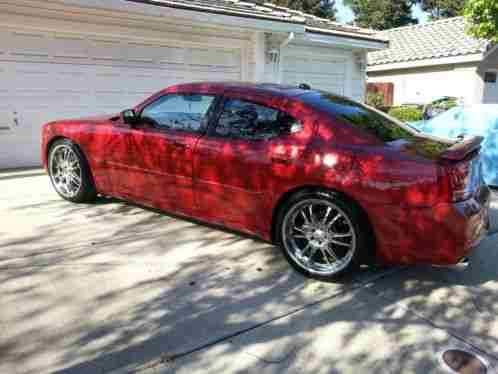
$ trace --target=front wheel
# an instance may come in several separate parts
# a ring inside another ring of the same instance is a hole
[[[293,196],[282,211],[277,222],[278,238],[279,244],[286,258],[295,269],[308,276],[322,280],[333,280],[358,267],[365,256],[365,252],[369,251],[370,231],[358,209],[351,203],[339,195],[326,192],[305,192]]]
[[[49,173],[52,184],[59,195],[66,200],[77,203],[89,202],[94,201],[97,195],[92,175],[86,159],[84,155],[74,143],[67,139],[63,139],[55,142],[50,150],[48,160]]]

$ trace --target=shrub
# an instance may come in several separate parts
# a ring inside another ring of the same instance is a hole
[[[436,107],[448,110],[454,107],[458,106],[458,105],[457,101],[453,100],[447,100],[449,101],[445,101],[441,102],[438,106],[437,104]]]
[[[398,119],[399,120],[406,122],[412,122],[419,121],[423,119],[423,112],[421,109],[414,107],[396,107],[389,110],[388,114]]]
[[[367,104],[368,105],[378,109],[384,107],[384,95],[380,92],[371,92],[367,94],[366,102]]]

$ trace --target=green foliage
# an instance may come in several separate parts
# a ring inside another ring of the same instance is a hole
[[[465,0],[415,0],[416,3],[421,4],[423,10],[429,13],[431,19],[436,20],[443,18],[447,18],[459,16],[463,15],[463,12],[465,4]]]
[[[419,121],[423,119],[423,111],[420,109],[416,107],[395,107],[390,109],[388,113],[391,116],[396,118],[404,122],[410,122]]]
[[[445,109],[448,110],[454,107],[458,106],[458,105],[457,101],[453,100],[446,100],[448,101],[444,101],[437,105],[435,105],[439,108]]]
[[[371,106],[375,108],[380,109],[384,107],[385,106],[384,101],[384,95],[380,92],[370,92],[367,94],[366,101],[367,105]]]
[[[335,0],[270,0],[271,3],[281,6],[301,11],[320,17],[329,19],[334,20],[336,19],[336,15]]]
[[[417,23],[416,19],[412,17],[412,12],[411,8],[414,0],[344,0],[344,4],[351,7],[355,15],[355,23],[360,26],[380,30],[384,30]]]
[[[477,38],[487,39],[494,43],[498,43],[498,1],[494,0],[467,0],[465,8],[465,16],[470,25],[468,30],[470,34]]]

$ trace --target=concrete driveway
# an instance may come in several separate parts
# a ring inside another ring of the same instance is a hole
[[[113,200],[101,199],[94,205],[75,205],[62,201],[50,187],[48,178],[35,171],[24,173],[0,173],[0,373],[223,373],[243,372],[274,373],[445,373],[437,354],[446,347],[461,347],[478,353],[491,363],[491,373],[498,359],[498,236],[490,235],[473,256],[470,267],[466,271],[426,267],[366,269],[340,283],[322,283],[306,279],[292,271],[276,249],[265,243]]]

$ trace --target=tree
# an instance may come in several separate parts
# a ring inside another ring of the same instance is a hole
[[[302,11],[319,17],[326,18],[332,20],[336,20],[336,15],[335,0],[271,0],[271,2],[277,5],[290,8],[296,10]]]
[[[477,38],[487,39],[494,43],[498,43],[498,2],[495,0],[468,0],[465,9],[465,16],[469,24],[469,33]]]
[[[465,0],[416,0],[416,3],[421,4],[423,11],[430,13],[430,18],[435,20],[443,18],[449,18],[451,17],[462,16],[465,4]]]
[[[413,0],[344,0],[345,5],[350,6],[355,16],[355,23],[360,26],[380,30],[384,30],[417,23],[418,21],[412,17],[412,13],[411,8],[413,4]]]

